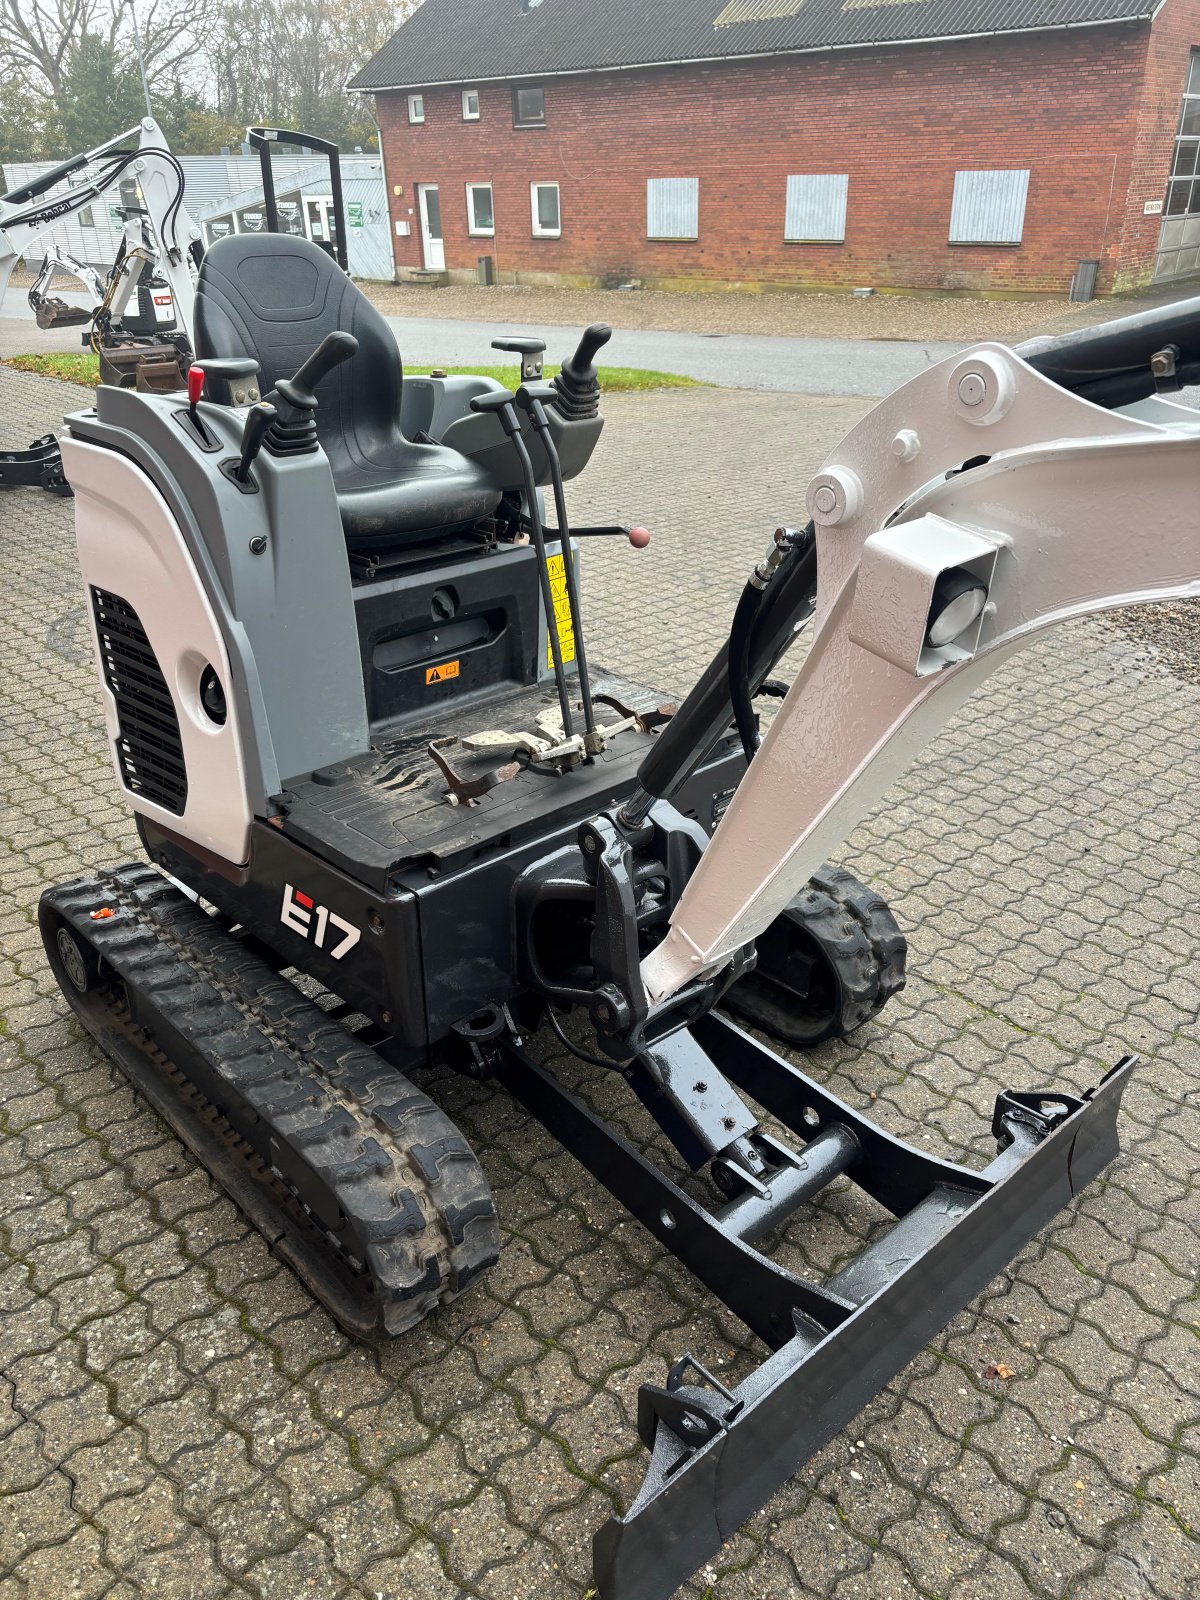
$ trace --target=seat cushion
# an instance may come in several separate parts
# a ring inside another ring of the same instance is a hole
[[[351,545],[387,544],[402,536],[410,543],[418,534],[432,530],[448,533],[489,515],[498,504],[499,492],[490,474],[459,452],[439,446],[402,441],[403,448],[390,453],[390,459],[379,456],[344,462],[333,472],[344,533]]]
[[[458,452],[438,446],[417,444],[403,437],[399,423],[403,370],[399,349],[386,321],[327,253],[308,240],[287,235],[241,233],[216,242],[204,254],[197,286],[195,340],[198,359],[250,356],[259,361],[263,393],[294,372],[330,331],[353,333],[360,347],[318,385],[316,420],[319,440],[331,464],[345,535],[351,543],[413,542],[462,527],[495,510],[502,490],[486,470]]]

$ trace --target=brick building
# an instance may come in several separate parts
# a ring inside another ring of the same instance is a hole
[[[375,95],[389,189],[397,273],[474,274],[483,256],[501,280],[796,288],[862,285],[905,289],[1064,293],[1080,266],[1102,294],[1200,272],[1200,0],[427,0],[349,85]]]

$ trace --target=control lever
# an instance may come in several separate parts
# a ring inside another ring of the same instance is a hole
[[[308,412],[314,411],[318,403],[314,391],[318,384],[338,366],[355,354],[358,348],[358,340],[352,335],[342,331],[333,331],[328,334],[290,379],[281,379],[276,383],[275,392],[285,401],[296,409]]]
[[[553,381],[556,392],[554,403],[556,408],[567,421],[586,420],[597,416],[599,407],[599,381],[594,359],[598,351],[611,339],[612,329],[608,324],[596,323],[586,329],[574,354],[563,361],[560,373]]]
[[[278,406],[278,415],[267,431],[265,445],[269,453],[278,456],[307,454],[318,450],[318,438],[315,414],[318,404],[315,389],[336,367],[354,355],[358,348],[358,339],[343,331],[333,331],[326,336],[291,378],[277,380],[274,390],[265,398]]]
[[[511,442],[522,471],[533,539],[538,561],[540,591],[546,615],[554,672],[564,733],[567,739],[574,737],[573,720],[547,564],[545,538],[538,503],[537,487],[532,462],[522,434],[513,394],[504,389],[472,397],[470,408],[477,413],[494,414]],[[569,549],[563,566],[569,566]]]
[[[541,379],[543,374],[543,356],[546,346],[545,341],[535,336],[513,336],[508,338],[494,339],[491,343],[491,348],[517,354],[521,355],[520,374],[523,383],[533,382]]]
[[[210,448],[215,444],[198,412],[198,405],[204,393],[205,381],[205,372],[203,366],[193,363],[187,372],[187,393],[188,399],[187,416],[189,425],[204,446]]]
[[[250,468],[260,451],[268,430],[278,417],[277,408],[268,402],[260,401],[251,407],[246,417],[242,437],[240,460],[232,474],[235,481],[243,486],[250,482]]]
[[[552,402],[557,392],[552,383],[522,384],[516,393],[516,402],[526,413],[540,439],[548,461],[563,559],[568,602],[575,644],[578,675],[585,725],[585,747],[593,756],[600,749],[595,737],[595,720],[582,624],[582,610],[571,540],[561,463],[545,409],[546,403]]]

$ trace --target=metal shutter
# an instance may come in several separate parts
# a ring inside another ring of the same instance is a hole
[[[1028,169],[985,170],[956,172],[949,236],[949,243],[1017,244],[1021,243],[1030,175]]]
[[[844,241],[848,190],[848,174],[821,174],[817,175],[790,175],[787,179],[785,224],[785,242],[840,242]]]
[[[676,239],[695,240],[698,235],[698,178],[647,179],[647,238],[652,239]]]

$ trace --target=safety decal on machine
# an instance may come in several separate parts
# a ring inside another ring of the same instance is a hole
[[[460,673],[460,660],[454,660],[425,669],[425,684],[430,685],[459,677]]]
[[[567,586],[564,556],[560,553],[547,558],[546,564],[555,614],[555,622],[563,663],[575,661],[575,644]],[[547,633],[546,656],[547,669],[553,668],[553,652],[549,633]]]

